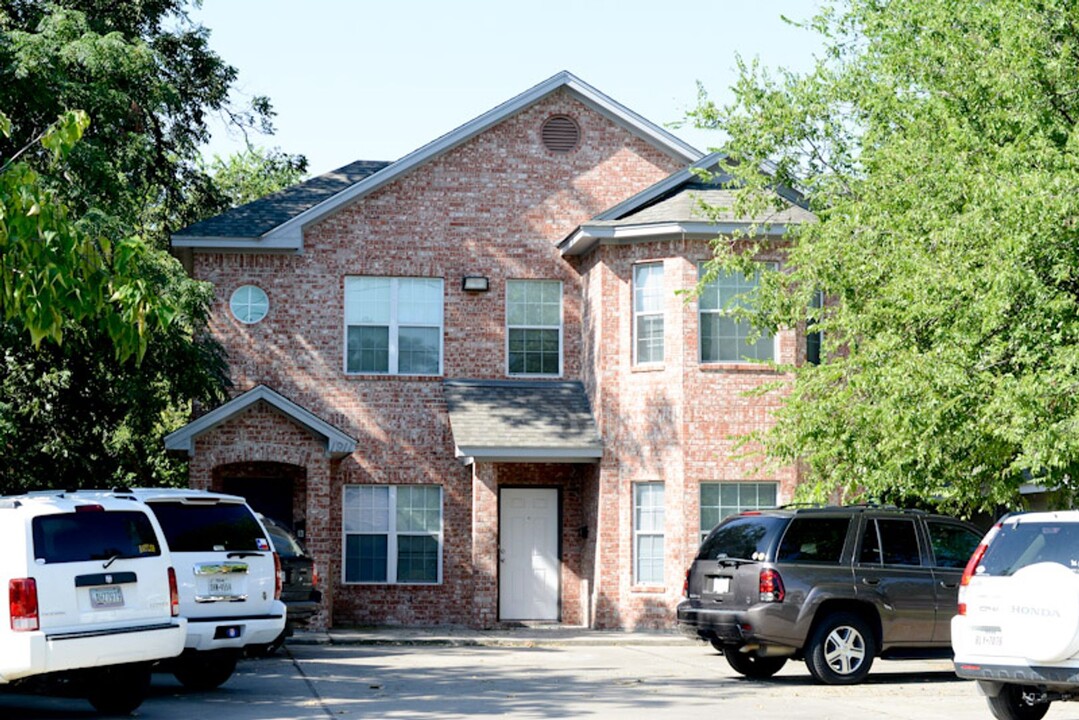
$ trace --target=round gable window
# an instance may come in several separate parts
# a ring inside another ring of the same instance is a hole
[[[581,134],[579,126],[572,118],[564,115],[557,115],[549,118],[542,125],[541,134],[542,141],[547,150],[556,154],[566,154],[576,149],[579,145]]]
[[[259,287],[252,285],[245,285],[236,289],[230,298],[230,309],[235,318],[242,323],[249,324],[257,323],[265,317],[268,312],[269,304],[267,294]]]

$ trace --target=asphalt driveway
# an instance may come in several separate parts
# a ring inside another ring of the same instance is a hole
[[[296,720],[310,718],[418,719],[477,718],[616,718],[620,720],[658,720],[664,718],[783,718],[905,718],[958,720],[991,718],[983,699],[977,696],[972,683],[956,679],[946,661],[877,662],[867,683],[850,688],[815,685],[801,663],[790,663],[771,681],[748,681],[732,673],[724,660],[704,645],[541,646],[537,647],[465,646],[297,645],[273,658],[243,661],[236,675],[217,692],[187,693],[168,675],[155,675],[151,696],[135,715],[146,720]],[[97,717],[84,700],[0,694],[0,717],[38,720]],[[1059,704],[1049,713],[1049,718],[1079,718],[1079,704]]]

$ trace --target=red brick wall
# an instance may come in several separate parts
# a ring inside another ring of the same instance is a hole
[[[756,470],[757,460],[737,458],[731,436],[766,427],[779,396],[745,397],[746,392],[778,378],[775,373],[754,365],[700,364],[697,301],[688,302],[675,291],[692,289],[697,281],[697,262],[710,257],[708,243],[674,238],[665,242],[602,246],[583,264],[586,326],[594,332],[596,352],[585,371],[594,399],[606,449],[599,477],[601,529],[598,567],[596,624],[601,627],[665,627],[671,624],[674,607],[680,599],[684,573],[699,544],[699,486],[701,482],[766,480],[780,482],[780,502],[789,500],[798,477],[793,467],[771,475]],[[660,366],[633,366],[632,274],[634,263],[663,261],[667,301],[665,309],[664,363]],[[665,522],[664,584],[656,586],[636,586],[633,582],[633,483],[664,482]],[[778,334],[777,361],[793,362],[801,342],[793,330]]]
[[[565,378],[581,378],[583,349],[581,277],[572,264],[562,259],[554,245],[583,221],[679,169],[682,165],[560,91],[506,120],[477,137],[306,229],[301,255],[196,253],[193,263],[194,276],[215,284],[217,296],[211,326],[226,348],[238,393],[263,382],[358,440],[357,452],[337,464],[306,455],[325,479],[308,472],[308,544],[317,548],[334,623],[483,623],[490,619],[490,587],[472,568],[490,553],[489,527],[480,525],[492,487],[501,477],[476,476],[456,459],[440,379],[344,375],[343,283],[347,275],[427,276],[445,278],[444,375],[448,377],[505,378],[505,280],[513,278],[560,279],[563,283]],[[337,585],[341,577],[341,506],[343,485],[351,483],[440,483],[444,493],[443,584],[436,586]],[[541,122],[554,113],[572,116],[582,128],[582,146],[568,155],[551,155],[538,140]],[[192,468],[192,483],[208,483],[211,467],[223,457],[234,463],[232,444],[245,442],[236,435],[214,431],[202,437]],[[237,287],[251,283],[267,291],[271,310],[261,323],[242,326],[228,314],[228,298]],[[584,544],[566,564],[564,607],[580,607],[578,578],[591,572],[581,567]],[[296,457],[309,436],[272,442],[263,454]],[[459,289],[463,275],[485,275],[491,279],[490,293],[468,295]],[[597,503],[595,492],[582,487],[573,501],[579,516],[581,502]],[[566,480],[563,498],[568,504],[572,482]],[[292,463],[277,456],[259,459]],[[285,432],[270,422],[273,433]]]

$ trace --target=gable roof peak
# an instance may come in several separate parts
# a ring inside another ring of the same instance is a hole
[[[260,228],[255,237],[233,233],[230,237],[201,235],[191,238],[190,228],[173,236],[173,246],[209,249],[301,251],[303,244],[303,228],[451,150],[560,89],[564,89],[584,105],[601,114],[668,155],[683,162],[693,162],[702,158],[702,153],[660,126],[648,120],[604,94],[567,70],[563,70],[397,160],[304,209],[294,212],[271,228]]]

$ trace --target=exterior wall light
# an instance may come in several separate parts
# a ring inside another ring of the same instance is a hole
[[[462,290],[468,292],[487,292],[489,289],[489,278],[482,276],[464,276],[462,282]]]

